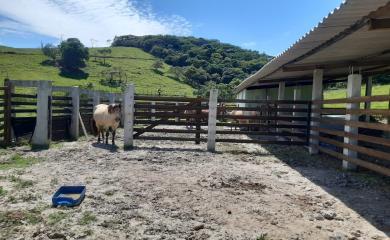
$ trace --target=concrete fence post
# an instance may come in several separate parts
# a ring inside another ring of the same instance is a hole
[[[39,81],[38,85],[37,98],[37,112],[35,129],[32,138],[32,145],[38,147],[48,147],[50,143],[50,137],[49,122],[51,122],[49,110],[50,106],[49,105],[49,98],[52,92],[52,81]]]
[[[175,103],[176,109],[178,109],[179,103],[177,102]],[[175,120],[175,122],[179,122],[179,117],[176,117]],[[179,113],[180,111],[181,110],[176,110],[176,113]]]
[[[361,89],[362,75],[358,74],[351,74],[348,76],[347,91],[347,98],[360,97],[361,95]],[[358,166],[347,161],[343,160],[343,169],[350,170],[355,170]],[[343,149],[343,154],[349,157],[353,158],[357,158],[357,152],[346,148]],[[358,128],[345,125],[343,130],[347,133],[358,134]],[[359,121],[359,115],[351,114],[345,114],[345,121]],[[360,109],[360,103],[347,103],[346,108],[348,110]],[[344,139],[344,143],[354,145],[358,145],[358,140],[346,137]]]
[[[128,85],[124,93],[123,99],[124,109],[124,117],[123,115],[124,121],[124,149],[129,149],[133,148],[133,135],[134,115],[134,94],[135,90],[133,84],[129,84],[131,85]]]
[[[115,102],[115,95],[113,93],[109,93],[109,97],[108,95],[109,100],[109,104],[114,104]]]
[[[323,98],[323,70],[321,69],[315,69],[313,73],[312,97],[312,100],[322,100]],[[319,143],[318,139],[313,139],[315,138],[310,137],[309,143],[310,141],[309,152],[311,154],[318,154],[319,150],[318,148],[319,144]],[[317,109],[321,109],[322,105],[317,103],[315,105],[313,102],[312,106],[312,110]],[[318,121],[314,119],[314,121],[311,121],[310,125],[313,127],[317,127],[319,126],[319,122]],[[320,118],[322,114],[318,113],[313,113],[312,111],[311,117],[314,118]],[[312,130],[311,129],[310,134],[314,136],[319,136],[319,132],[317,131]]]
[[[156,113],[156,109],[154,108],[152,110],[151,108],[151,113],[154,114]],[[154,107],[156,105],[156,102],[154,101],[151,103]],[[155,116],[152,116],[151,119],[153,121],[155,121]]]
[[[94,91],[93,94],[93,102],[94,108],[95,106],[100,104],[100,92],[96,91]]]
[[[218,90],[213,88],[210,92],[209,103],[208,124],[207,146],[207,148],[208,152],[215,152],[216,138],[216,126],[217,114],[218,94]]]
[[[79,134],[79,119],[80,99],[80,90],[78,86],[73,86],[75,87],[71,87],[70,94],[70,95],[72,99],[72,111],[71,120],[70,135],[73,140],[78,140]]]

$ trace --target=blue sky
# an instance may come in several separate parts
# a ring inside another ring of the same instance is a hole
[[[60,38],[75,37],[80,38],[86,46],[104,46],[108,44],[107,40],[112,40],[115,35],[132,34],[136,35],[159,34],[192,35],[198,37],[211,38],[273,55],[279,54],[312,28],[330,12],[341,4],[342,0],[197,0],[35,0],[0,0],[0,44],[15,47],[38,47],[41,42],[47,42],[58,43]]]

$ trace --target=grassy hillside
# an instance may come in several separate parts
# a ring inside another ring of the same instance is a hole
[[[331,99],[346,98],[346,89],[339,89],[335,90],[329,90],[324,92],[324,98],[327,99]],[[389,95],[390,93],[390,84],[387,84],[383,85],[377,85],[373,86],[372,93],[372,95]],[[388,109],[389,107],[389,103],[387,102],[373,102],[371,106],[374,109]],[[335,108],[341,108],[345,107],[345,104],[327,104],[326,107]],[[365,94],[365,86],[362,86],[362,87],[361,93],[363,97]],[[363,104],[361,104],[361,107],[363,107]]]
[[[54,85],[61,86],[79,86],[85,88],[92,82],[93,88],[99,90],[116,92],[120,92],[120,87],[114,88],[103,86],[99,83],[102,78],[101,72],[110,68],[101,64],[101,58],[92,56],[97,55],[98,48],[90,49],[90,58],[83,70],[88,75],[82,78],[69,76],[61,76],[58,67],[45,65],[44,61],[48,59],[41,53],[40,49],[21,49],[9,48],[0,46],[0,83],[2,86],[4,78],[8,77],[17,80],[54,80]],[[189,85],[175,80],[168,75],[169,65],[165,64],[160,74],[152,69],[152,64],[155,62],[156,58],[140,49],[127,47],[111,47],[112,52],[110,56],[106,61],[112,67],[120,67],[126,72],[128,81],[134,83],[136,87],[136,93],[156,93],[160,87],[164,95],[181,95],[192,96],[193,90]]]

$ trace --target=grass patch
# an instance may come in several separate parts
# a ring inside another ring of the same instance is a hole
[[[79,224],[82,225],[87,225],[91,223],[96,221],[97,219],[95,215],[91,212],[89,211],[85,211],[87,212],[84,212],[80,220],[79,219]]]
[[[22,156],[18,154],[13,154],[8,160],[1,162],[0,163],[0,170],[6,170],[14,168],[25,168],[40,161],[40,159],[32,157],[22,157]]]
[[[47,222],[50,225],[54,225],[60,222],[65,219],[69,216],[69,214],[64,212],[54,212],[56,213],[52,213],[48,215]]]
[[[102,64],[102,58],[95,56],[100,48],[94,48],[89,50],[90,54],[90,59],[86,63],[86,67],[82,69],[84,73],[83,78],[79,76],[67,75],[61,74],[59,68],[46,64],[41,64],[48,60],[42,53],[40,49],[24,49],[0,47],[0,85],[3,85],[3,78],[30,80],[42,79],[43,80],[53,80],[53,85],[60,86],[79,86],[83,88],[87,88],[91,87],[96,90],[118,92],[122,91],[120,87],[112,88],[101,84],[102,75],[102,71],[109,69]],[[168,73],[170,66],[165,63],[161,70],[162,74],[156,73],[153,69],[152,65],[158,59],[153,56],[137,48],[125,47],[110,47],[111,51],[110,58],[106,58],[106,64],[112,67],[121,68],[126,73],[128,83],[135,83],[136,94],[157,93],[157,89],[161,89],[163,94],[168,95],[174,95],[179,94],[189,96],[193,96],[193,88],[187,84],[174,80]]]
[[[267,234],[262,234],[255,239],[257,240],[267,240],[268,239]]]
[[[10,179],[11,182],[15,183],[15,187],[19,189],[26,188],[30,187],[34,185],[34,182],[31,180],[26,180],[19,178],[21,177],[11,176]]]
[[[0,197],[4,197],[7,193],[7,192],[1,185],[0,187]]]
[[[335,99],[346,98],[347,94],[346,89],[339,89],[335,90],[330,90],[324,91],[324,99]],[[372,96],[379,95],[389,95],[390,88],[390,84],[384,85],[377,85],[373,86],[372,91]],[[371,104],[371,108],[374,109],[388,109],[389,107],[389,103],[385,101],[386,102],[372,102]],[[324,107],[329,108],[345,108],[347,104],[325,104]],[[361,91],[361,95],[364,96],[365,94],[365,86],[362,86]],[[363,108],[364,104],[362,103],[360,107]]]
[[[40,223],[42,220],[41,213],[38,209],[33,209],[28,211],[24,210],[16,210],[10,211],[0,212],[0,223],[5,227],[9,227],[22,225],[26,223],[34,225]]]

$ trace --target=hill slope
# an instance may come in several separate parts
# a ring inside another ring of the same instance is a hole
[[[201,38],[164,35],[137,36],[127,35],[115,38],[112,45],[117,46],[136,47],[142,49],[156,57],[163,59],[166,63],[176,67],[182,72],[182,79],[193,86],[203,85],[208,81],[227,84],[234,80],[242,80],[258,70],[273,57],[266,54],[261,54],[256,51],[246,50],[230,44],[222,43],[217,40],[210,40]]]
[[[98,48],[90,49],[90,57],[86,67],[82,70],[86,73],[85,76],[66,76],[60,75],[60,70],[56,67],[45,64],[46,57],[41,53],[40,49],[19,49],[0,46],[0,83],[2,86],[4,78],[8,77],[17,80],[53,80],[55,85],[62,86],[79,86],[86,88],[93,86],[94,89],[100,90],[117,92],[121,90],[120,87],[114,88],[104,86],[99,82],[102,78],[102,71],[110,69],[113,67],[121,67],[127,76],[127,81],[135,84],[136,89],[136,93],[156,93],[160,87],[164,95],[181,95],[192,96],[193,92],[192,87],[184,83],[175,80],[167,73],[170,67],[166,63],[160,73],[153,70],[152,66],[156,58],[138,48],[116,47],[111,48],[112,52],[106,60],[110,66],[103,66],[101,57],[94,57],[97,53]]]

